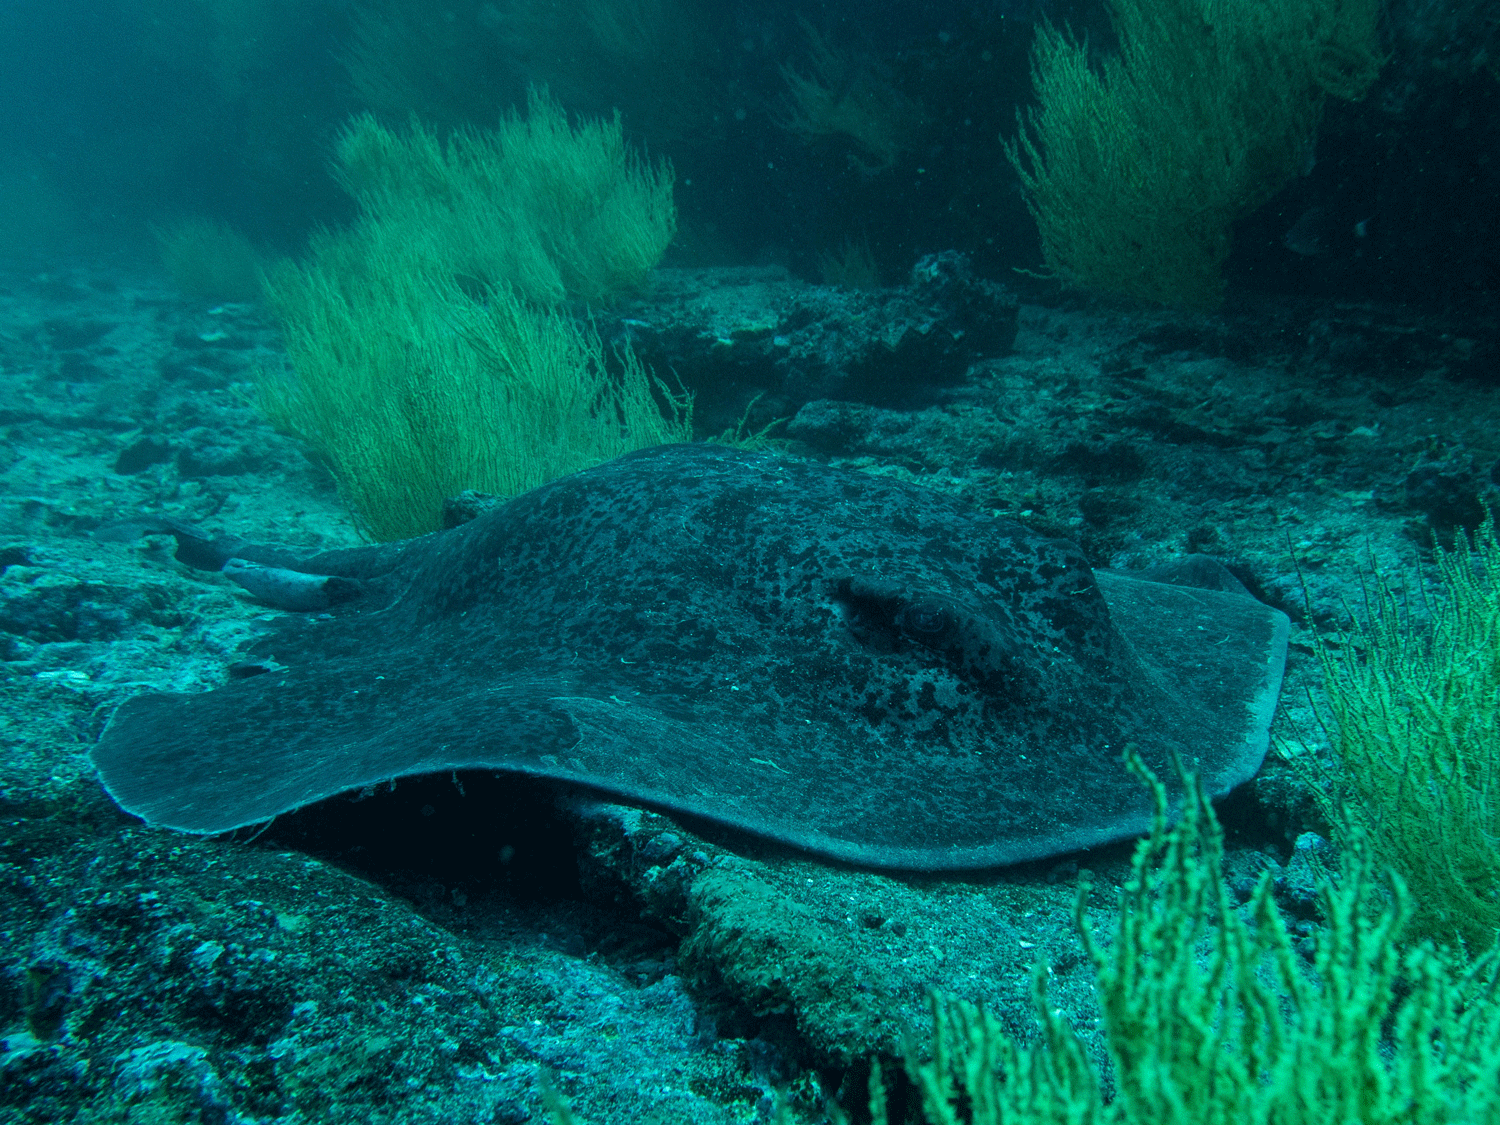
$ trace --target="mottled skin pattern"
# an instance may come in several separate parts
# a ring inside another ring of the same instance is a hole
[[[876,477],[711,444],[653,448],[542,487],[458,529],[406,543],[309,558],[300,569],[362,579],[366,596],[331,615],[286,618],[258,649],[286,667],[200,696],[146,696],[126,703],[94,754],[108,788],[125,807],[158,824],[216,832],[385,778],[457,768],[503,768],[586,783],[628,798],[705,816],[849,860],[921,868],[976,866],[1054,853],[1140,830],[1149,804],[1119,762],[1127,742],[1163,769],[1174,751],[1193,759],[1244,753],[1235,715],[1207,715],[1162,689],[1114,626],[1104,596],[1076,546],[970,510],[948,496]]]

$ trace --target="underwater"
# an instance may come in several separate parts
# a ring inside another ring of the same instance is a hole
[[[1492,0],[447,0],[0,0],[0,1125],[1379,1125],[1500,1125],[1500,12]]]

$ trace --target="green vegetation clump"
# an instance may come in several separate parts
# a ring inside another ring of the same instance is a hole
[[[1330,735],[1336,764],[1331,778],[1319,778],[1326,810],[1345,835],[1364,839],[1374,857],[1400,875],[1416,898],[1413,931],[1445,941],[1458,937],[1477,949],[1489,948],[1500,931],[1500,662],[1500,549],[1493,521],[1485,521],[1472,544],[1461,534],[1453,552],[1436,549],[1437,575],[1446,595],[1430,607],[1430,625],[1417,629],[1389,586],[1378,582],[1369,599],[1369,622],[1346,639],[1340,654],[1320,646],[1331,712]]]
[[[1220,303],[1233,223],[1266,202],[1311,161],[1326,94],[1353,101],[1363,96],[1383,63],[1376,32],[1381,0],[1108,0],[1120,50],[1097,70],[1090,66],[1087,48],[1044,23],[1033,50],[1033,74],[1040,105],[1022,121],[1018,139],[1006,146],[1039,226],[1045,262],[1053,274],[1076,286],[1164,304],[1210,309]]]
[[[837,249],[825,249],[818,254],[818,267],[823,284],[855,291],[872,291],[880,288],[880,270],[867,237],[862,236],[858,239],[846,238]]]
[[[443,500],[468,488],[507,497],[647,445],[691,440],[690,403],[666,394],[628,350],[621,353],[621,372],[609,372],[598,336],[557,311],[529,307],[502,286],[475,298],[449,279],[393,264],[342,277],[321,265],[285,268],[267,285],[274,304],[283,311],[295,379],[262,378],[261,401],[273,423],[303,438],[325,459],[365,534],[381,542],[438,530]]]
[[[368,113],[355,118],[338,139],[336,173],[342,185],[360,202],[363,219],[353,238],[372,223],[396,233],[432,267],[485,283],[510,285],[528,302],[551,305],[569,298],[597,304],[639,285],[670,244],[676,225],[672,167],[663,160],[652,164],[633,155],[624,140],[619,118],[584,120],[571,127],[563,110],[542,91],[531,90],[526,117],[510,111],[495,130],[459,129],[445,140],[415,121],[404,133],[393,132]]]
[[[364,115],[349,125],[338,146],[338,177],[361,203],[362,215],[351,229],[316,236],[305,264],[284,264],[266,281],[266,292],[284,328],[293,376],[263,373],[260,400],[273,423],[307,441],[327,463],[362,530],[377,541],[408,537],[439,529],[442,500],[468,488],[506,497],[644,446],[691,439],[690,404],[651,378],[627,347],[611,372],[598,337],[555,307],[565,299],[602,300],[640,282],[664,250],[673,228],[670,167],[648,167],[627,153],[617,120],[569,126],[562,109],[533,91],[528,120],[510,114],[497,132],[463,131],[445,143],[417,124],[401,137]]]
[[[192,216],[163,228],[153,228],[163,263],[183,296],[208,302],[253,302],[260,298],[265,264],[260,253],[246,237],[222,221]]]
[[[806,76],[788,63],[780,69],[787,88],[777,124],[808,142],[821,137],[840,136],[848,138],[870,162],[862,164],[866,172],[875,173],[890,167],[911,148],[925,118],[921,106],[895,88],[888,67],[869,53],[831,47],[807,19],[799,19],[808,40],[812,74]]]
[[[1083,914],[1084,885],[1076,913],[1077,930],[1096,972],[1102,1019],[1116,1093],[1106,1104],[1101,1079],[1075,1034],[1047,1001],[1042,970],[1036,976],[1035,995],[1043,1036],[1033,1047],[1016,1045],[993,1017],[969,1004],[935,997],[931,1059],[909,1054],[907,1065],[931,1125],[1325,1125],[1500,1121],[1500,964],[1493,953],[1467,969],[1425,943],[1402,955],[1396,939],[1408,915],[1408,896],[1398,878],[1388,901],[1382,901],[1363,858],[1349,864],[1340,886],[1322,890],[1326,918],[1310,970],[1295,950],[1273,900],[1269,878],[1262,878],[1243,916],[1230,905],[1222,877],[1222,833],[1202,790],[1191,780],[1181,821],[1168,829],[1164,788],[1149,778],[1158,800],[1154,830],[1138,847],[1121,896],[1113,943],[1105,948],[1092,937]]]

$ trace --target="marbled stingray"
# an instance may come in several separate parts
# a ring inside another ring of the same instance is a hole
[[[120,806],[153,824],[198,833],[223,833],[341,793],[399,777],[462,770],[511,771],[572,782],[650,806],[699,816],[837,858],[870,865],[933,870],[1004,864],[1120,839],[1149,827],[1150,796],[1121,764],[1128,743],[1165,777],[1176,752],[1217,796],[1260,767],[1284,664],[1288,623],[1205,559],[1143,576],[1090,570],[1078,549],[920,486],[719,445],[675,445],[643,451],[535,489],[460,527],[403,543],[328,552],[294,563],[295,570],[353,580],[361,594],[324,614],[284,614],[253,647],[273,669],[201,694],[142,694],[120,707],[91,757]]]

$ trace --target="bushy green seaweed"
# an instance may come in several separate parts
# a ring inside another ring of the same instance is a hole
[[[1397,938],[1410,915],[1410,898],[1398,876],[1382,897],[1368,857],[1354,856],[1338,884],[1323,887],[1325,919],[1310,969],[1296,952],[1264,877],[1243,915],[1229,903],[1222,876],[1220,828],[1202,791],[1191,778],[1181,821],[1168,828],[1164,788],[1148,777],[1158,802],[1154,830],[1138,847],[1120,902],[1113,943],[1105,948],[1092,937],[1083,916],[1084,885],[1076,914],[1080,937],[1096,972],[1103,1026],[1116,1094],[1106,1103],[1101,1079],[1074,1033],[1048,1003],[1043,972],[1036,975],[1035,998],[1043,1035],[1035,1046],[1018,1046],[989,1014],[965,1002],[934,996],[930,1059],[910,1050],[906,1063],[931,1125],[1262,1125],[1392,1125],[1500,1121],[1500,963],[1492,953],[1470,966],[1424,943],[1402,954]]]
[[[665,161],[648,162],[632,154],[624,139],[620,119],[584,119],[571,126],[564,111],[541,89],[529,93],[527,114],[506,113],[495,130],[457,129],[446,140],[414,120],[405,131],[390,130],[371,114],[356,116],[338,139],[336,173],[342,185],[359,201],[365,222],[393,231],[434,269],[488,283],[509,285],[528,302],[551,305],[568,298],[597,304],[639,285],[670,244],[676,226],[672,167]]]
[[[1327,725],[1334,756],[1334,769],[1313,787],[1342,836],[1362,838],[1377,861],[1398,873],[1411,889],[1415,904],[1412,932],[1444,942],[1459,938],[1478,951],[1489,948],[1500,931],[1500,546],[1493,521],[1486,520],[1471,543],[1461,532],[1451,552],[1436,545],[1436,572],[1443,593],[1426,605],[1431,620],[1419,626],[1388,583],[1373,577],[1367,600],[1367,621],[1348,636],[1338,650],[1320,644],[1331,720]]]
[[[246,237],[224,222],[201,217],[187,217],[165,227],[153,228],[163,263],[180,291],[189,298],[207,302],[252,302],[260,299],[266,266],[263,256]]]
[[[789,63],[780,68],[786,88],[776,119],[778,126],[808,141],[837,135],[848,139],[866,159],[859,164],[870,174],[888,169],[911,148],[925,118],[921,105],[894,87],[888,68],[870,53],[832,47],[806,18],[798,19],[808,43],[811,74],[805,74]]]
[[[274,424],[305,439],[327,463],[363,531],[381,541],[437,530],[444,499],[468,488],[506,497],[644,446],[691,439],[689,404],[653,380],[627,348],[610,372],[598,336],[555,308],[566,297],[599,301],[641,282],[672,236],[671,168],[639,162],[625,149],[618,120],[570,123],[543,92],[533,91],[528,118],[509,114],[495,132],[461,131],[445,143],[415,123],[403,137],[367,115],[354,119],[338,145],[338,177],[360,202],[363,214],[351,229],[320,234],[305,264],[283,264],[267,279],[266,292],[284,328],[293,374],[262,372],[261,403]]]
[[[284,318],[295,377],[261,376],[261,405],[275,424],[303,438],[324,458],[363,531],[377,541],[410,537],[439,529],[443,500],[467,489],[507,497],[644,446],[692,439],[690,401],[669,394],[626,349],[620,353],[620,371],[609,371],[598,335],[557,311],[529,307],[506,288],[493,288],[477,299],[446,278],[395,265],[345,275],[317,267],[284,269],[268,286],[275,304],[295,311]]]
[[[1087,48],[1046,23],[1040,25],[1032,56],[1038,104],[1022,121],[1018,138],[1006,147],[1038,224],[1047,268],[1065,281],[1086,288],[1166,304],[1209,309],[1220,303],[1233,224],[1279,191],[1311,159],[1326,94],[1351,100],[1362,97],[1383,64],[1376,31],[1381,0],[1107,0],[1120,49],[1095,70]]]

